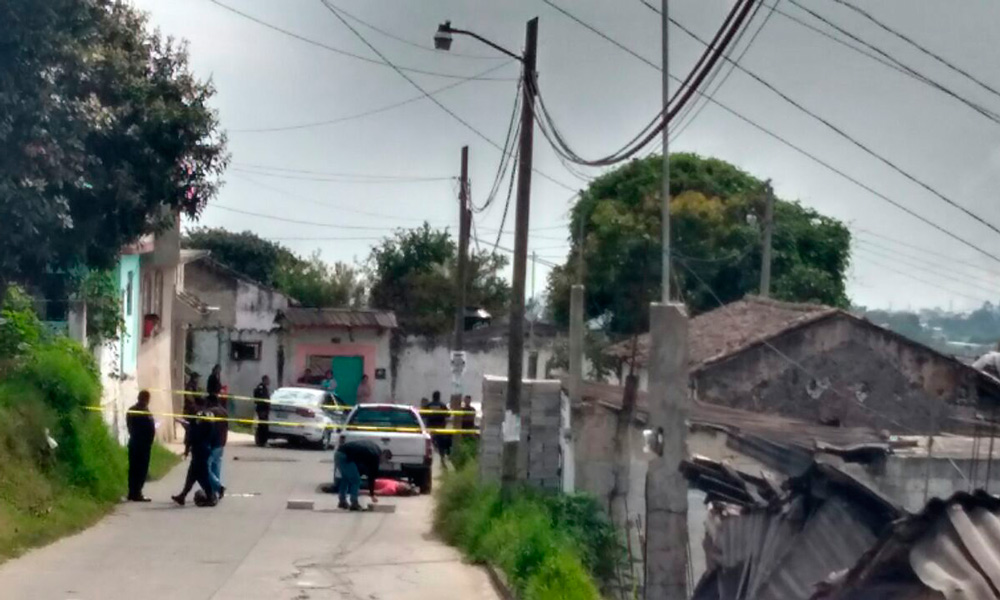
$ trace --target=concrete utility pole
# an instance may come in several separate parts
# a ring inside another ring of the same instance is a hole
[[[581,390],[583,363],[585,326],[584,317],[584,286],[580,284],[573,284],[571,288],[569,347],[569,375],[570,379],[569,392],[570,400],[574,405],[581,401]]]
[[[501,484],[504,491],[509,492],[516,483],[521,426],[520,410],[524,353],[525,285],[528,238],[533,149],[534,111],[538,21],[537,17],[527,22],[525,49],[523,56],[522,109],[520,131],[518,172],[515,223],[515,237],[511,307],[510,311],[507,395],[505,405],[503,467]]]
[[[765,203],[766,201],[763,233],[761,273],[760,288],[759,292],[762,297],[769,297],[770,291],[772,252],[774,196],[770,181],[766,181],[764,187]]]
[[[463,392],[462,387],[461,373],[457,371],[455,358],[459,352],[464,351],[464,339],[466,300],[468,273],[468,253],[471,225],[471,211],[469,207],[468,189],[468,146],[463,146],[461,152],[461,163],[459,200],[460,208],[458,261],[456,277],[456,299],[452,369],[453,373],[453,391],[450,405],[454,409],[460,406]]]
[[[662,131],[662,204],[661,208],[662,250],[661,300],[664,304],[669,303],[672,297],[671,293],[670,272],[671,253],[670,234],[670,205],[669,128],[665,125]],[[667,118],[667,107],[670,98],[669,85],[668,56],[669,52],[668,37],[669,22],[668,11],[668,0],[662,0],[662,103],[664,111],[663,118]]]
[[[687,483],[679,468],[680,462],[687,456],[686,439],[690,400],[688,390],[688,318],[683,305],[652,303],[650,309],[650,330],[652,344],[649,357],[649,414],[648,427],[660,441],[648,466],[646,488],[645,594],[646,600],[683,600],[687,598],[687,551],[688,547],[687,502]]]

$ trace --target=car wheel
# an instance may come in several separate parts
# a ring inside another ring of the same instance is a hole
[[[415,478],[415,482],[418,487],[421,494],[424,495],[432,493],[432,472],[429,468],[418,472]]]

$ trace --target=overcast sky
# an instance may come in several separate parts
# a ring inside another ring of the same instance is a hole
[[[228,134],[234,165],[216,202],[207,209],[201,224],[252,231],[306,254],[318,249],[325,260],[364,260],[371,245],[393,228],[412,226],[423,220],[457,230],[456,183],[461,145],[470,145],[473,201],[486,199],[501,153],[426,98],[350,121],[287,130],[253,131],[349,117],[409,99],[420,93],[391,68],[331,52],[271,30],[206,0],[134,0],[164,33],[188,40],[194,72],[213,79],[218,91],[215,103]],[[775,12],[740,62],[783,92],[954,201],[993,223],[1000,224],[1000,126],[945,94],[847,49]],[[680,134],[670,148],[723,158],[758,177],[773,179],[777,194],[844,221],[855,230],[849,293],[853,302],[867,306],[968,308],[1000,299],[1000,264],[921,222],[714,105],[706,105]],[[523,44],[525,20],[539,15],[539,77],[546,103],[569,141],[585,156],[604,155],[632,137],[659,109],[661,90],[659,71],[618,49],[538,0],[471,1],[445,0],[331,0],[334,5],[390,33],[428,47],[438,23],[447,19],[517,51]],[[989,252],[1000,256],[1000,236],[862,151],[743,73],[733,72],[714,97],[778,135]],[[1000,89],[999,3],[989,1],[853,0],[872,14],[992,87]],[[495,69],[484,77],[499,79],[469,81],[436,95],[448,108],[495,142],[503,143],[515,92],[517,67],[469,38],[456,38],[451,54],[419,49],[352,22],[368,40],[397,65],[463,77]],[[800,0],[815,11],[974,102],[1000,113],[1000,97],[914,49],[833,0]],[[219,0],[264,21],[357,55],[379,59],[317,0]],[[638,0],[558,0],[559,4],[653,62],[660,65],[660,19]],[[546,260],[561,261],[567,248],[567,212],[572,192],[537,175],[533,179],[530,245]],[[729,1],[673,0],[670,14],[704,38],[711,38],[731,5]],[[683,78],[703,48],[677,29],[671,29],[670,72]],[[536,136],[535,166],[574,190],[586,185],[560,164],[541,136]],[[493,245],[503,210],[502,196],[476,223],[483,245]],[[305,179],[316,175],[291,171],[262,175],[260,166],[324,173],[376,176],[359,182],[357,177],[325,176],[330,182]],[[456,83],[456,79],[410,73],[428,91]],[[827,27],[786,0],[778,8],[823,28]],[[740,52],[769,13],[762,7],[739,48]],[[301,224],[232,212],[225,207],[309,223]],[[512,210],[500,246],[512,247]],[[535,284],[543,290],[548,269],[539,264]],[[385,176],[434,179],[387,181]]]

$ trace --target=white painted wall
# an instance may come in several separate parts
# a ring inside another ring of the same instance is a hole
[[[136,401],[138,393],[138,387],[135,375],[121,377],[120,370],[120,359],[121,343],[117,340],[100,345],[94,349],[95,358],[98,363],[102,388],[101,403],[101,414],[112,435],[119,443],[124,445],[128,438],[125,418],[127,409]]]
[[[288,305],[288,300],[286,296],[275,291],[262,288],[237,279],[235,323],[234,328],[238,330],[252,330],[271,331],[277,328],[275,318],[277,311],[286,309]]]
[[[216,329],[192,329],[187,332],[192,341],[192,354],[187,366],[200,374],[200,384],[203,390],[214,364],[220,364],[222,368],[221,376],[223,385],[227,386],[230,394],[244,396],[250,396],[263,375],[269,375],[273,383],[277,381],[278,347],[280,343],[280,336],[278,332],[252,331],[237,331],[220,328]],[[261,360],[231,361],[230,345],[234,341],[261,342]],[[250,417],[253,413],[253,403],[246,400],[234,400],[229,404],[234,416],[241,418]]]
[[[409,337],[404,344],[400,359],[396,389],[397,401],[415,405],[424,397],[429,399],[433,391],[439,390],[444,398],[449,398],[452,388],[450,361],[451,350],[447,343],[438,343],[428,347],[425,340],[421,338]],[[464,394],[471,395],[474,402],[482,402],[482,380],[487,375],[506,377],[508,368],[508,357],[506,345],[502,344],[487,349],[467,350],[466,367],[462,382]],[[538,372],[539,378],[544,378],[545,364],[552,355],[551,345],[539,349]],[[528,352],[524,352],[524,376],[528,374]]]

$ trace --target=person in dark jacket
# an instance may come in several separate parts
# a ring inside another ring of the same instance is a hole
[[[432,401],[426,408],[435,412],[424,416],[425,425],[430,429],[442,429],[446,428],[448,421],[448,416],[447,412],[449,408],[441,399],[441,393],[435,390],[432,395]],[[431,433],[433,442],[437,449],[441,459],[441,464],[443,469],[447,469],[447,465],[446,458],[450,456],[452,447],[452,436],[448,434]]]
[[[222,388],[221,375],[221,366],[217,363],[213,368],[208,378],[206,386],[206,392],[209,398],[213,397],[218,398],[221,393]]]
[[[212,420],[213,414],[205,408],[205,399],[201,397],[195,397],[195,404],[196,412],[189,422],[188,429],[189,433],[184,456],[190,456],[190,462],[184,487],[180,493],[172,498],[177,504],[184,506],[188,495],[196,482],[202,489],[206,497],[206,504],[213,507],[216,503],[215,491],[210,479],[208,465],[214,428]]]
[[[336,468],[340,475],[340,480],[338,488],[339,500],[338,508],[354,511],[362,510],[359,502],[360,482],[362,476],[368,476],[369,494],[373,503],[377,502],[375,491],[375,482],[378,477],[382,450],[378,445],[371,441],[362,439],[350,441],[339,445],[335,453],[335,462]],[[350,505],[346,502],[350,495]]]
[[[128,446],[129,469],[128,474],[128,493],[127,500],[135,502],[150,502],[149,498],[145,497],[142,492],[147,477],[152,446],[155,435],[155,425],[153,417],[149,412],[150,392],[143,390],[138,394],[137,403],[127,410],[126,422],[129,435]]]
[[[229,424],[228,420],[229,414],[218,398],[209,399],[208,410],[218,420],[212,421],[212,433],[210,441],[210,450],[208,462],[209,475],[214,491],[220,500],[225,494],[225,487],[222,482],[222,467],[224,450],[228,439]]]
[[[269,428],[267,422],[269,419],[270,403],[269,401],[271,393],[269,388],[270,384],[269,376],[264,375],[252,393],[255,400],[255,411],[258,422],[255,432],[255,442],[257,446],[265,446],[269,438]]]

